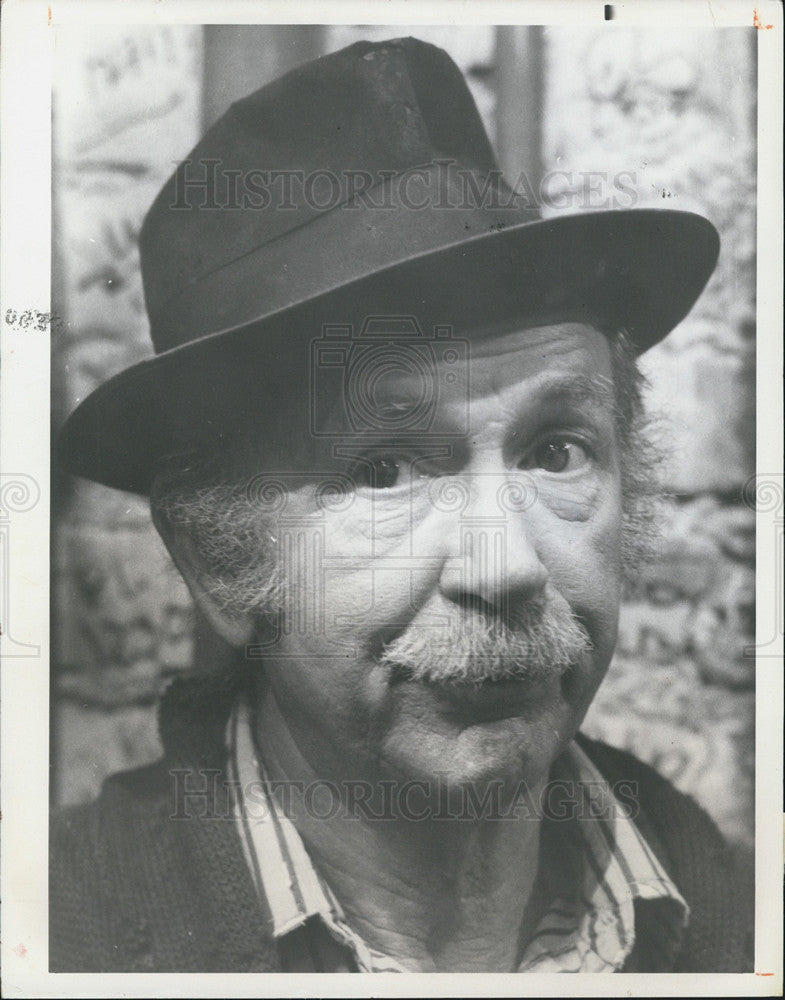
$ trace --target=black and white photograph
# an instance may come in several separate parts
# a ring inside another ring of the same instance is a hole
[[[401,3],[285,11],[279,4],[66,3],[35,6],[42,78],[29,87],[51,101],[27,126],[42,133],[29,178],[45,177],[40,248],[24,232],[19,114],[5,113],[4,262],[13,258],[3,296],[2,602],[4,815],[15,824],[3,847],[4,971],[9,996],[542,995],[778,995],[782,988],[782,470],[781,97],[773,82],[781,72],[782,12],[778,4],[596,4],[459,5]],[[20,94],[21,49],[11,49],[3,78]]]

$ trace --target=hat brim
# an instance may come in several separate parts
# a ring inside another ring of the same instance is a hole
[[[358,324],[368,315],[413,315],[426,335],[437,325],[467,338],[535,319],[582,319],[604,330],[623,328],[641,353],[664,338],[690,311],[715,267],[719,249],[718,231],[703,217],[690,213],[661,210],[631,210],[588,213],[523,223],[417,255],[236,328],[220,330],[136,364],[107,381],[82,402],[66,421],[57,444],[57,458],[68,472],[123,490],[147,495],[157,462],[163,457],[198,447],[199,442],[227,436],[242,414],[273,412],[277,401],[301,396],[307,404],[312,342],[321,337],[325,324]]]

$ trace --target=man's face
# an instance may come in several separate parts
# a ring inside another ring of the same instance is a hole
[[[292,491],[284,516],[272,525],[287,593],[282,632],[264,655],[269,687],[294,737],[320,774],[352,778],[372,772],[393,778],[427,780],[438,773],[451,784],[497,780],[538,782],[575,732],[607,668],[615,645],[621,578],[621,507],[620,464],[615,434],[609,349],[605,337],[588,326],[571,323],[530,329],[471,345],[468,393],[437,393],[434,419],[426,430],[384,436],[350,433],[332,453],[339,490],[319,491],[320,476]],[[378,390],[393,413],[423,389],[410,376],[391,373]]]

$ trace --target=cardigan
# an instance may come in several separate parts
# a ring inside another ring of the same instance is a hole
[[[165,754],[157,763],[109,776],[95,802],[53,810],[50,834],[50,972],[281,972],[278,947],[265,922],[236,830],[226,782],[225,725],[243,680],[239,671],[175,681],[162,700],[158,720]],[[637,782],[639,809],[634,821],[690,907],[691,917],[681,950],[670,969],[646,969],[647,941],[657,954],[657,926],[637,926],[636,971],[735,972],[751,971],[752,895],[743,885],[732,853],[705,812],[651,768],[627,753],[579,735],[576,740],[608,782]]]

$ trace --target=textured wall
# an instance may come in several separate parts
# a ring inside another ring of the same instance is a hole
[[[136,241],[142,217],[176,162],[193,145],[201,129],[201,28],[141,27],[57,30],[54,99],[55,309],[65,322],[53,340],[53,403],[56,424],[91,390],[113,374],[150,353]],[[193,613],[186,588],[173,569],[151,525],[145,501],[86,482],[55,480],[53,557],[54,795],[58,801],[76,801],[92,796],[106,773],[158,754],[152,704],[166,677],[191,665]]]
[[[583,728],[634,751],[704,803],[733,839],[749,843],[752,834],[753,784],[754,659],[743,652],[754,640],[754,512],[742,502],[742,489],[755,470],[755,30],[639,31],[600,28],[594,31],[546,32],[543,161],[546,171],[558,171],[544,191],[551,201],[548,213],[598,208],[606,199],[623,207],[685,209],[707,216],[721,232],[722,248],[717,270],[694,310],[672,335],[643,357],[651,385],[649,404],[669,455],[665,481],[674,498],[667,512],[660,559],[640,576],[623,611],[618,656]]]
[[[586,729],[632,749],[703,801],[730,836],[741,843],[751,842],[753,662],[742,649],[753,640],[754,520],[741,501],[741,487],[754,470],[754,62],[752,32],[626,34],[602,29],[586,33],[550,30],[537,34],[545,74],[541,156],[545,177],[528,177],[550,214],[611,204],[687,208],[709,216],[723,234],[719,271],[692,316],[645,360],[652,385],[651,401],[670,437],[673,457],[667,481],[674,494],[665,526],[662,557],[638,580],[623,610],[618,654],[587,721]],[[55,345],[55,422],[91,388],[148,351],[135,241],[141,217],[174,161],[189,150],[200,130],[202,33],[197,29],[138,28],[58,41],[61,71],[55,106],[57,312],[67,321]],[[150,527],[145,504],[137,499],[85,483],[59,482],[54,542],[55,632],[55,796],[64,802],[92,796],[105,773],[155,756],[154,700],[169,677],[192,664],[194,616],[184,588]],[[358,38],[416,34],[446,47],[465,72],[493,138],[504,143],[511,110],[508,92],[503,117],[497,116],[498,54],[516,46],[499,47],[493,29],[365,29],[347,26],[325,32],[324,46],[332,50]],[[521,114],[531,116],[531,94],[521,94]],[[505,162],[517,162],[508,142]]]

